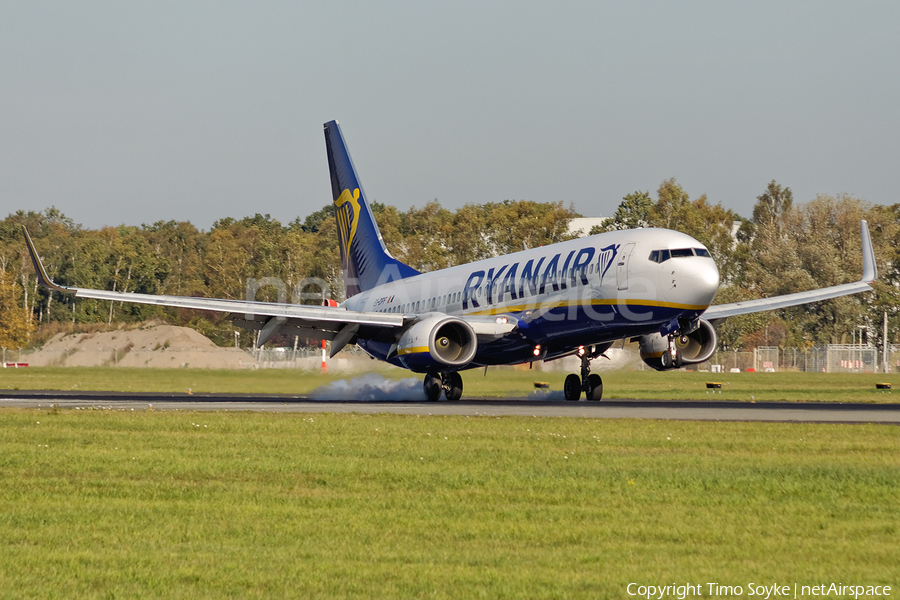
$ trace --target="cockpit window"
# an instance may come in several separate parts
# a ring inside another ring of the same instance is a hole
[[[663,250],[655,250],[650,253],[649,260],[652,262],[662,263],[670,259],[670,250],[665,249]]]
[[[694,256],[711,257],[709,251],[703,248],[682,248],[680,249],[671,249],[655,250],[651,252],[648,258],[651,262],[663,263],[671,258],[690,257]]]

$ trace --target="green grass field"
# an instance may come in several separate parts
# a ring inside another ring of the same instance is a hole
[[[858,402],[879,403],[895,401],[894,396],[876,390],[875,383],[888,382],[900,387],[900,378],[895,374],[758,373],[716,374],[678,371],[666,372],[617,370],[604,373],[604,398],[673,399],[763,401]],[[95,367],[6,369],[0,371],[0,389],[35,389],[117,391],[220,393],[261,393],[304,394],[338,379],[352,379],[354,375],[325,375],[288,369],[246,370],[158,369]],[[549,381],[552,390],[561,391],[566,372],[547,372],[502,368],[488,370],[474,370],[463,372],[465,397],[524,397],[534,391],[534,381]],[[374,371],[390,378],[422,377],[403,370],[382,366]],[[723,382],[722,394],[708,394],[705,383],[709,381]]]
[[[570,419],[436,417],[376,415],[2,410],[0,419],[0,598],[627,598],[626,584],[704,583],[745,586],[751,582],[816,584],[827,582],[900,585],[897,548],[900,518],[900,435],[896,426],[680,422]]]

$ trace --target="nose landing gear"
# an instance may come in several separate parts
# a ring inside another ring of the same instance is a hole
[[[590,363],[592,356],[583,348],[579,348],[579,354],[581,361],[581,377],[575,374],[571,374],[566,377],[564,385],[564,393],[566,401],[578,401],[583,391],[588,401],[599,401],[602,397],[603,386],[601,377],[599,375],[590,373]]]

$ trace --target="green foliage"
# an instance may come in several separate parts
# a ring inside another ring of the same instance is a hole
[[[12,273],[4,270],[0,270],[0,346],[8,348],[18,348],[27,346],[30,334],[34,328],[33,321],[29,318],[30,314],[23,305],[22,290],[15,282]]]
[[[770,317],[782,320],[787,329],[783,345],[800,347],[822,343],[848,343],[850,334],[860,325],[869,325],[872,341],[880,341],[882,316],[885,309],[890,312],[894,332],[898,324],[896,288],[890,285],[892,263],[888,261],[900,235],[900,220],[897,213],[886,207],[876,206],[846,195],[833,196],[823,195],[804,205],[794,205],[790,189],[771,181],[754,208],[754,219],[743,224],[739,235],[746,259],[739,282],[750,297],[763,297],[858,281],[862,271],[860,221],[865,218],[869,224],[879,270],[886,280],[875,284],[875,294],[858,295],[777,311]]]
[[[653,203],[648,192],[637,191],[625,196],[610,220],[605,224],[604,231],[610,231],[649,227],[651,226],[651,211],[653,207]]]
[[[299,229],[305,233],[318,233],[321,228],[322,224],[326,219],[334,217],[335,211],[333,203],[330,203],[321,209],[309,215],[301,222],[299,217],[292,222],[290,227],[294,229]]]

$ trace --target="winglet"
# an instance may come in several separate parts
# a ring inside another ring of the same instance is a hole
[[[39,284],[49,289],[64,293],[77,291],[73,288],[56,285],[49,277],[39,257],[36,249],[24,225],[21,225],[25,239],[35,270]]]
[[[863,258],[863,271],[862,282],[870,283],[876,280],[878,276],[873,246],[866,219],[861,222],[861,231]]]

